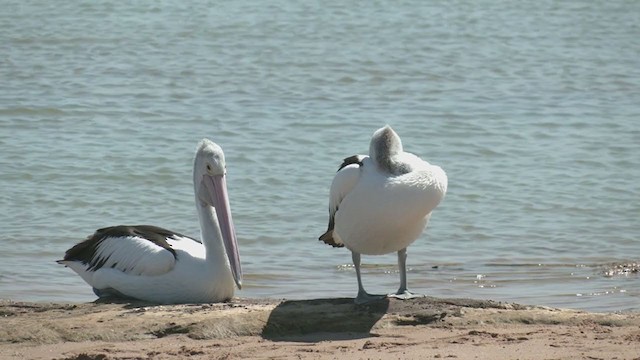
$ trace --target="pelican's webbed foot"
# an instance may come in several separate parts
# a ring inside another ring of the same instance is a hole
[[[403,300],[405,300],[417,298],[422,298],[427,296],[423,294],[415,294],[407,290],[400,291],[400,290],[396,293],[388,294],[387,297],[391,297]]]
[[[113,288],[108,288],[98,289],[94,287],[93,286],[93,291],[96,296],[100,299],[108,299],[137,300],[134,298],[126,295]]]

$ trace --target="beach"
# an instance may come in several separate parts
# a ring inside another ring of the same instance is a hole
[[[623,313],[592,313],[582,311],[481,300],[425,297],[411,300],[386,299],[367,305],[354,305],[352,298],[336,298],[305,300],[237,299],[227,303],[209,304],[157,305],[137,302],[105,303],[98,302],[77,304],[19,302],[4,300],[0,302],[0,358],[5,359],[62,359],[66,360],[109,359],[282,359],[503,359],[640,359],[640,314],[635,312]]]

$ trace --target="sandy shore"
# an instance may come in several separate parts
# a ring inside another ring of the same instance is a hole
[[[464,299],[440,299],[428,297],[409,301],[388,299],[366,306],[356,306],[347,298],[292,301],[237,299],[227,304],[181,305],[161,306],[142,303],[108,303],[64,304],[0,301],[0,359],[182,359],[477,359],[640,359],[640,314],[597,314],[577,311]]]

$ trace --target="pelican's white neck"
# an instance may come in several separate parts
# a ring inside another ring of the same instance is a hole
[[[222,271],[227,272],[230,279],[232,276],[229,261],[227,257],[223,241],[221,231],[214,208],[206,204],[203,204],[196,196],[196,206],[198,213],[201,231],[201,239],[206,251],[206,262],[209,266],[213,266],[217,272]]]

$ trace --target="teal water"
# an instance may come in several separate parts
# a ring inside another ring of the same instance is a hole
[[[483,298],[602,311],[640,310],[640,274],[604,274],[611,264],[640,261],[640,3],[627,1],[557,2],[464,1],[338,2],[307,3],[242,1],[221,4],[213,1],[63,2],[8,0],[0,14],[0,213],[2,257],[0,264],[0,297],[14,300],[84,302],[96,299],[88,286],[70,270],[54,263],[71,246],[104,225],[150,223],[198,237],[191,181],[192,156],[197,142],[205,136],[221,144],[227,156],[229,193],[240,244],[246,288],[236,294],[243,297],[302,298],[355,296],[356,282],[349,252],[319,243],[316,238],[326,229],[328,188],[342,157],[367,152],[370,135],[388,122],[402,137],[405,149],[445,168],[450,179],[447,197],[433,215],[428,230],[409,249],[409,287],[434,296]],[[396,256],[365,257],[364,285],[372,292],[390,292],[397,288]]]

